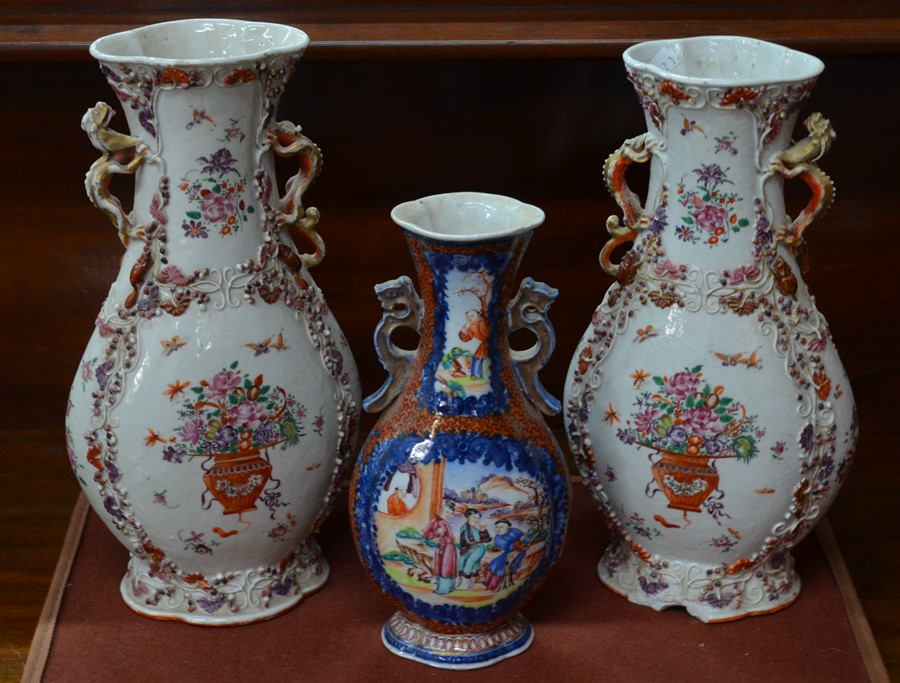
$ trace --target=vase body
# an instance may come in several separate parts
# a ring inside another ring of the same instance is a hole
[[[83,126],[102,155],[87,175],[88,194],[117,227],[125,248],[121,269],[100,312],[71,391],[66,428],[71,465],[93,507],[132,555],[120,591],[130,607],[145,615],[205,625],[239,624],[270,617],[292,606],[326,580],[329,571],[313,536],[333,503],[343,462],[349,462],[359,410],[359,382],[350,349],[308,270],[324,256],[316,209],[302,209],[301,195],[321,167],[321,153],[295,126],[274,119],[279,97],[308,40],[303,32],[284,26],[225,20],[190,20],[155,25],[99,39],[91,49],[126,113],[130,135],[109,129],[112,109],[100,102],[85,115]],[[134,209],[127,213],[108,189],[111,174],[135,174]],[[279,198],[273,160],[275,154],[298,157],[300,169]]]
[[[732,36],[643,43],[625,52],[626,69],[645,114],[648,133],[628,141],[606,162],[606,182],[625,213],[624,225],[615,216],[607,222],[611,235],[600,262],[616,278],[597,310],[571,362],[565,393],[567,434],[582,475],[606,514],[613,538],[598,567],[602,582],[634,602],[659,609],[678,604],[703,621],[722,621],[779,610],[796,599],[800,586],[789,551],[823,515],[847,473],[855,448],[857,428],[852,393],[826,324],[802,280],[804,229],[832,201],[832,183],[814,164],[834,138],[829,123],[816,113],[806,121],[811,136],[790,147],[793,124],[823,65],[816,58],[771,44]],[[783,179],[801,177],[812,190],[812,200],[794,222],[784,214]],[[643,207],[625,181],[625,170],[634,162],[650,162],[649,192]],[[619,245],[632,243],[618,264],[611,261]]]
[[[381,632],[386,646],[396,654],[438,667],[463,669],[485,666],[523,651],[532,641],[532,628],[518,610],[540,585],[560,552],[568,519],[569,485],[559,447],[535,405],[548,413],[560,407],[543,389],[535,376],[553,348],[553,332],[545,315],[557,292],[527,277],[515,294],[514,275],[532,231],[544,219],[541,210],[502,196],[451,192],[396,206],[392,215],[405,233],[422,288],[421,300],[406,276],[376,287],[385,312],[374,338],[380,359],[391,374],[386,384],[363,405],[370,411],[385,409],[360,453],[351,482],[350,501],[354,539],[363,565],[399,610]],[[390,334],[398,326],[409,326],[421,334],[417,351],[405,351],[392,345]],[[528,351],[511,351],[507,336],[517,328],[533,331],[538,342]]]

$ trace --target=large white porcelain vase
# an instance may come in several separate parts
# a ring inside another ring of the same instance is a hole
[[[598,567],[601,581],[631,601],[659,609],[678,604],[703,621],[722,621],[779,610],[796,600],[800,587],[790,551],[824,514],[847,473],[854,454],[857,426],[851,391],[828,328],[802,278],[806,226],[830,204],[834,187],[816,163],[835,137],[828,121],[816,113],[805,121],[810,136],[791,146],[795,120],[824,65],[816,57],[753,39],[724,36],[641,43],[624,52],[627,74],[645,114],[648,132],[626,142],[605,164],[605,178],[625,217],[608,220],[611,239],[601,253],[602,267],[616,278],[597,310],[572,360],[565,391],[566,431],[583,477],[601,505],[612,530],[612,540]],[[811,188],[811,200],[794,221],[784,214],[783,179],[800,178]],[[642,204],[624,177],[632,163],[650,163],[649,190]]]
[[[142,614],[206,625],[237,624],[274,616],[325,582],[329,569],[313,537],[333,502],[343,465],[351,455],[359,408],[359,380],[348,346],[309,270],[325,255],[316,209],[302,207],[302,194],[322,168],[321,151],[294,124],[275,120],[277,102],[309,38],[300,30],[281,25],[227,20],[187,20],[149,26],[99,39],[90,48],[125,112],[129,133],[111,129],[112,107],[100,102],[88,111],[81,124],[101,154],[86,175],[89,198],[112,220],[125,247],[120,271],[103,304],[72,387],[66,427],[70,460],[88,501],[132,556],[120,589],[128,605]],[[135,175],[134,209],[127,213],[109,188],[115,174]],[[274,171],[274,154],[298,159],[299,169],[280,198]]]

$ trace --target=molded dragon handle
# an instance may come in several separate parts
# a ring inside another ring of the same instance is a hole
[[[375,330],[374,341],[379,360],[389,375],[387,379],[380,389],[363,401],[363,407],[368,412],[378,412],[384,409],[395,399],[401,388],[416,352],[399,348],[392,343],[391,336],[395,329],[402,327],[408,327],[419,333],[421,329],[423,307],[421,299],[409,277],[402,276],[396,279],[384,282],[375,286],[375,292],[383,307],[383,315]]]
[[[325,247],[324,242],[316,230],[320,217],[318,209],[311,207],[304,210],[302,203],[302,195],[319,174],[323,164],[323,157],[320,149],[308,138],[301,134],[301,128],[290,122],[284,121],[275,123],[267,132],[268,139],[274,152],[282,157],[298,156],[300,169],[297,174],[291,177],[287,182],[285,195],[282,199],[276,217],[279,227],[287,227],[295,245],[299,244],[301,236],[312,244],[314,251],[308,254],[298,254],[284,244],[280,245],[279,254],[288,267],[296,273],[302,265],[310,268],[321,262],[325,255]]]
[[[553,415],[559,413],[561,409],[560,401],[547,392],[539,380],[538,374],[551,356],[555,346],[555,333],[547,315],[550,307],[557,297],[558,290],[528,277],[522,281],[518,292],[510,304],[507,313],[511,333],[521,329],[530,330],[537,338],[537,342],[529,349],[522,351],[511,350],[513,365],[519,381],[529,400],[542,412],[547,415]]]
[[[836,135],[832,128],[829,120],[823,117],[821,113],[813,113],[803,123],[810,135],[777,156],[771,166],[772,171],[779,173],[786,178],[800,177],[810,188],[812,195],[807,205],[790,226],[779,230],[778,237],[791,247],[795,249],[803,243],[803,233],[810,223],[829,208],[834,198],[834,186],[832,180],[814,163],[828,151]]]
[[[619,216],[610,216],[607,220],[606,226],[611,238],[604,246],[600,255],[600,263],[604,270],[615,277],[619,272],[620,264],[612,264],[611,259],[613,251],[623,243],[634,241],[638,231],[646,226],[644,210],[638,197],[628,186],[625,177],[628,168],[633,162],[645,163],[652,157],[646,134],[628,140],[608,158],[604,165],[604,177],[609,191],[623,211],[625,224],[621,225]]]
[[[115,112],[110,106],[103,102],[99,102],[87,111],[82,119],[81,126],[88,136],[93,146],[101,152],[101,156],[91,166],[86,175],[85,188],[88,196],[94,205],[106,215],[117,229],[122,243],[127,244],[129,237],[137,235],[137,230],[124,210],[120,201],[110,193],[109,185],[114,174],[134,174],[144,161],[149,150],[146,145],[137,138],[111,130],[108,125]]]

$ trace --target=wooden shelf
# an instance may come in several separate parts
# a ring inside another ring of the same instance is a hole
[[[828,56],[900,54],[900,12],[891,6],[885,9],[866,6],[849,13],[832,9],[806,10],[795,2],[770,13],[764,7],[737,13],[724,7],[706,13],[663,11],[582,8],[512,11],[508,9],[408,10],[397,9],[354,11],[341,14],[323,11],[259,13],[229,12],[228,16],[271,20],[300,26],[310,35],[311,43],[305,59],[318,60],[469,58],[617,58],[624,49],[635,42],[678,35],[731,34],[757,37]],[[64,61],[88,59],[88,45],[101,36],[153,22],[192,16],[174,13],[146,13],[123,16],[86,14],[42,15],[0,14],[0,61]]]

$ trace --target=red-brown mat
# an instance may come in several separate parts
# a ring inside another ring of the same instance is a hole
[[[885,669],[827,525],[800,545],[795,554],[803,586],[798,602],[775,614],[716,625],[704,625],[678,608],[659,613],[631,604],[604,588],[596,577],[596,566],[606,533],[587,493],[576,486],[576,502],[564,555],[543,588],[524,611],[536,629],[535,642],[527,652],[487,669],[459,673],[437,670],[392,656],[380,643],[380,627],[393,611],[360,567],[350,539],[346,509],[339,507],[325,526],[320,542],[332,568],[327,585],[285,614],[266,622],[233,628],[205,628],[142,618],[126,607],[118,592],[128,553],[80,500],[23,676],[24,683],[233,682],[437,681],[466,678],[487,680],[640,682],[645,681],[808,681],[825,682],[888,681]]]

